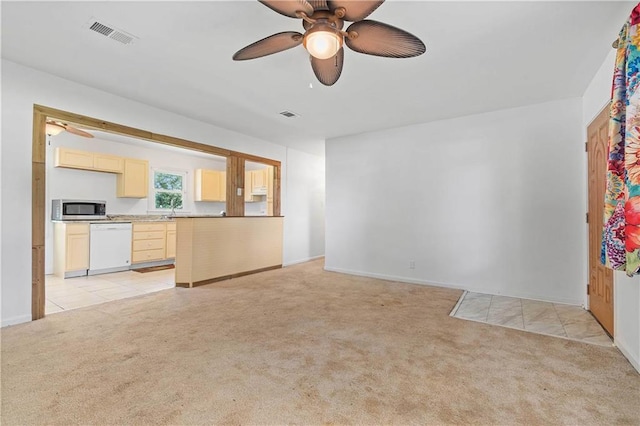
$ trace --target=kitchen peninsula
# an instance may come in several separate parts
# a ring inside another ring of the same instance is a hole
[[[192,287],[257,272],[282,267],[283,233],[283,216],[256,216],[234,217],[206,216],[179,216],[174,219],[177,225],[176,240],[176,287]]]

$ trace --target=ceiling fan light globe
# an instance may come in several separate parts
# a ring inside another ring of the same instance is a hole
[[[57,124],[51,123],[46,123],[45,129],[45,133],[50,136],[54,136],[59,134],[65,130],[64,127],[61,126]]]
[[[327,59],[332,57],[342,48],[343,40],[342,35],[330,30],[321,30],[313,31],[309,30],[305,35],[303,43],[309,54],[318,59]]]

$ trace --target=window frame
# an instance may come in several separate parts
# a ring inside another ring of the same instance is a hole
[[[148,198],[148,212],[157,212],[164,213],[168,212],[173,213],[190,213],[190,208],[186,208],[189,204],[190,200],[188,196],[188,178],[190,174],[188,170],[163,167],[150,167],[151,177],[149,180],[149,192],[150,196]],[[159,188],[155,188],[155,177],[156,173],[161,173],[179,176],[182,178],[182,190],[166,190]],[[171,193],[180,193],[182,196],[182,208],[160,208],[156,207],[156,195],[158,192]]]

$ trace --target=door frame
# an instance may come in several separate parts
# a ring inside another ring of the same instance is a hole
[[[32,152],[32,298],[32,321],[45,317],[45,265],[46,157],[46,134],[45,127],[47,119],[56,120],[75,124],[82,127],[144,140],[151,142],[225,157],[227,161],[226,171],[227,175],[226,210],[227,216],[244,216],[244,194],[238,195],[237,189],[244,189],[244,164],[245,160],[274,166],[273,199],[273,216],[281,216],[281,162],[276,160],[217,147],[148,131],[45,106],[34,104],[33,109]]]

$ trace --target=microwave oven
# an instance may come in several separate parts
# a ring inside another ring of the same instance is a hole
[[[53,199],[52,202],[52,220],[86,220],[107,219],[106,212],[106,201],[88,200]]]

